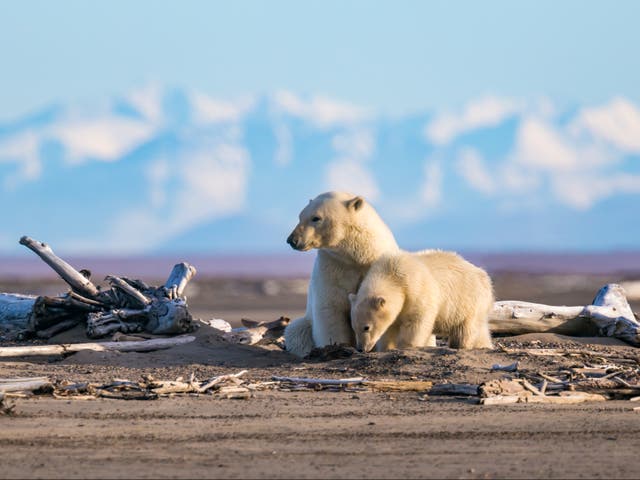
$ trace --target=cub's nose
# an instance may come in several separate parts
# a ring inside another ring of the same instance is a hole
[[[295,238],[293,233],[289,235],[286,241],[293,249],[297,248],[298,240],[299,239]]]

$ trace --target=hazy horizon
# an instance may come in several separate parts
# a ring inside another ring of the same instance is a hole
[[[91,271],[94,279],[101,280],[107,274],[137,278],[161,279],[167,276],[174,264],[185,261],[196,267],[200,278],[249,277],[255,278],[270,277],[278,278],[309,277],[315,257],[315,252],[300,253],[292,252],[280,254],[221,254],[209,255],[195,254],[120,256],[71,256],[62,258],[77,269],[85,268]],[[599,252],[459,252],[467,259],[493,273],[515,272],[537,274],[605,274],[640,275],[640,250],[634,251]],[[34,254],[26,255],[0,256],[0,279],[21,279],[54,278],[58,275]]]

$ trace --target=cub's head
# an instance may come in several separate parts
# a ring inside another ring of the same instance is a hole
[[[287,243],[293,248],[300,251],[305,251],[315,248],[330,248],[338,246],[344,238],[348,226],[353,224],[354,218],[364,206],[365,200],[361,197],[339,192],[331,192],[320,195],[311,201],[299,214],[299,222],[287,239]]]
[[[387,300],[381,296],[371,296],[357,295],[352,293],[348,295],[351,306],[351,324],[355,334],[356,340],[356,348],[361,352],[368,352],[372,350],[378,341],[395,319],[395,316],[389,308]]]

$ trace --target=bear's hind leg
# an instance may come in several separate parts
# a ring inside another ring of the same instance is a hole
[[[468,321],[463,321],[461,322],[455,322],[455,326],[450,329],[449,334],[449,347],[457,349],[469,349],[474,347],[474,337],[471,331],[470,326]]]
[[[312,323],[311,319],[305,316],[294,320],[286,327],[284,332],[285,342],[285,347],[288,352],[300,357],[304,357],[309,354],[315,345],[314,344],[312,330]]]

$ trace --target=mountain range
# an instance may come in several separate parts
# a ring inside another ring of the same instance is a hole
[[[366,196],[393,229],[401,246],[412,249],[433,247],[481,252],[514,251],[577,251],[634,250],[640,248],[640,108],[621,96],[598,105],[564,105],[544,97],[526,100],[486,95],[450,111],[420,111],[392,116],[320,95],[301,95],[284,91],[225,100],[184,88],[151,85],[117,96],[72,104],[53,104],[20,118],[0,124],[0,202],[4,216],[0,231],[0,254],[14,254],[20,247],[17,239],[26,234],[51,244],[57,251],[77,254],[258,253],[288,253],[285,240],[309,198],[328,190],[346,190]]]

